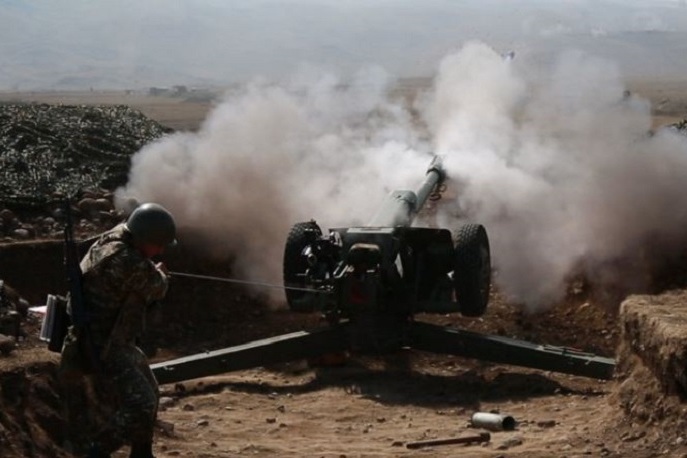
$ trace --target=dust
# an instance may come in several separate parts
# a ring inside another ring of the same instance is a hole
[[[443,155],[458,198],[442,206],[439,221],[451,229],[468,220],[482,223],[489,229],[498,288],[533,311],[563,296],[569,276],[579,273],[639,290],[646,282],[647,258],[683,250],[686,241],[678,229],[687,223],[687,201],[681,185],[687,177],[687,140],[667,130],[651,133],[651,108],[649,102],[626,92],[621,73],[613,63],[578,52],[564,53],[545,75],[533,73],[524,59],[506,59],[487,45],[473,41],[441,61],[433,86],[411,107],[389,99],[390,77],[380,68],[368,68],[348,81],[310,67],[279,84],[257,81],[226,95],[210,114],[197,133],[176,133],[143,148],[133,159],[128,185],[117,192],[120,207],[131,198],[161,202],[175,214],[188,240],[198,241],[216,256],[234,254],[237,274],[251,280],[280,282],[282,250],[286,234],[293,223],[315,217],[323,227],[364,224],[391,189],[412,189],[419,183],[434,151]]]

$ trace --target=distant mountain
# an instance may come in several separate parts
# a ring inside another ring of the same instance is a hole
[[[120,0],[39,2],[31,0],[3,0],[0,6],[0,90],[137,88],[178,85],[223,85],[262,76],[272,79],[283,78],[304,62],[345,74],[370,64],[383,66],[391,75],[411,77],[432,75],[442,57],[457,50],[467,40],[481,40],[503,52],[515,49],[519,60],[526,58],[535,66],[551,64],[562,50],[574,48],[616,61],[628,77],[684,78],[687,73],[687,12],[677,0],[596,0],[590,3],[565,0],[522,0],[514,3],[497,0],[465,0],[461,2],[438,0],[381,2],[320,0],[292,0],[286,8],[279,0],[200,0],[159,3],[145,0]]]
[[[532,42],[526,45],[527,52],[534,62],[547,66],[551,64],[561,52],[565,50],[576,49],[617,63],[626,78],[683,79],[687,78],[687,32],[664,32],[645,31],[641,32],[627,32],[601,36],[585,35],[564,35],[551,37],[546,40]]]

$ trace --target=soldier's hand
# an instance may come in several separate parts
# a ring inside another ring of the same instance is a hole
[[[159,262],[155,264],[155,266],[158,270],[167,275],[169,275],[169,272],[167,268],[163,262]]]

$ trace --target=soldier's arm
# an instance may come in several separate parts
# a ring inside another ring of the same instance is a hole
[[[155,266],[151,261],[140,256],[134,253],[128,253],[119,257],[117,264],[117,269],[121,269],[123,279],[127,289],[142,296],[147,303],[162,299],[167,292],[169,280],[167,275]]]
[[[144,262],[140,263],[132,273],[130,280],[130,286],[141,293],[145,297],[147,304],[164,298],[167,291],[169,282],[169,277],[162,270],[157,268],[150,260],[144,260]]]

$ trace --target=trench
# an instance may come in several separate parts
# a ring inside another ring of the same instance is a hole
[[[150,362],[226,347],[277,334],[295,331],[317,322],[317,317],[289,313],[284,310],[273,310],[259,293],[250,292],[240,285],[184,279],[173,279],[167,295],[161,304],[161,319],[147,329],[145,343],[153,355]],[[60,387],[56,375],[59,355],[48,351],[45,344],[38,339],[40,324],[35,320],[22,325],[30,335],[9,358],[0,360],[0,453],[3,458],[16,457],[66,457],[71,455],[64,451],[66,436],[65,423]],[[60,240],[48,240],[0,244],[0,277],[13,287],[33,305],[45,303],[47,294],[65,294],[67,289],[66,273],[63,264],[63,246]],[[232,277],[231,260],[213,259],[193,250],[179,247],[164,257],[170,270],[222,277]]]

